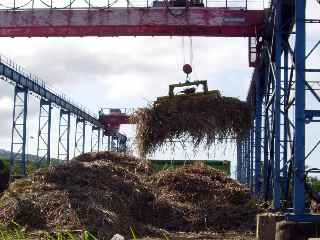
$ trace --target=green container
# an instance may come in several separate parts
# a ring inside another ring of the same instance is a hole
[[[230,176],[230,165],[231,167],[230,161],[222,160],[207,160],[203,161],[201,160],[170,160],[150,160],[153,170],[157,171],[171,169],[175,169],[182,166],[190,164],[193,164],[197,162],[201,162],[208,166],[222,171],[229,176]]]

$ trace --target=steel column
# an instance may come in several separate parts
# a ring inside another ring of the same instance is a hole
[[[238,158],[237,169],[237,179],[241,184],[242,182],[241,176],[242,164],[242,156],[241,141],[239,138],[237,141],[237,154]]]
[[[240,148],[241,146],[239,138],[236,142],[237,146],[237,163],[236,174],[236,178],[240,183],[241,181],[240,175],[241,169],[241,148]]]
[[[262,118],[262,87],[260,82],[261,80],[260,73],[258,73],[258,77],[255,82],[256,84],[256,97],[255,118],[255,194],[257,198],[260,194],[261,188],[261,179],[260,181],[261,175],[260,177],[261,169],[261,138]]]
[[[102,129],[101,143],[101,147],[102,151],[108,151],[108,140],[104,134],[104,132]]]
[[[91,152],[95,152],[93,151],[99,152],[100,148],[100,130],[101,130],[100,128],[96,126],[92,126],[91,137]]]
[[[245,158],[246,166],[246,183],[249,188],[250,186],[250,144],[249,140],[250,136],[250,132],[249,132],[246,137],[245,139],[246,149],[246,160]]]
[[[296,7],[295,8],[296,33],[295,46],[295,76],[296,80],[295,85],[295,135],[294,158],[294,182],[293,191],[294,195],[293,204],[295,214],[303,214],[305,211],[305,188],[304,183],[305,161],[305,92],[305,44],[306,40],[305,31],[305,16],[306,0],[295,0]]]
[[[273,206],[275,210],[280,209],[280,158],[281,160],[280,151],[280,138],[281,130],[280,132],[281,122],[281,80],[281,64],[282,42],[282,33],[281,26],[282,22],[281,18],[282,10],[282,0],[278,0],[276,3],[276,12],[275,10],[276,17],[275,32],[276,30],[275,43],[275,97],[274,128],[275,133],[274,144],[274,163],[273,170],[274,168],[273,177],[274,181],[273,194]]]
[[[51,162],[50,148],[50,144],[51,122],[51,102],[46,100],[46,99],[41,98],[40,102],[39,121],[38,137],[37,142],[37,163],[40,167],[44,164],[49,166]]]
[[[240,171],[240,175],[241,183],[243,184],[245,183],[244,178],[245,171],[244,160],[244,141],[242,138],[240,141],[241,160]]]
[[[283,169],[282,167],[284,182],[285,180],[284,193],[285,199],[289,198],[288,197],[289,180],[288,177],[288,135],[289,125],[288,110],[289,93],[288,70],[288,47],[284,46],[284,71],[283,82],[284,80],[283,86],[284,90],[283,111],[283,118],[284,122],[283,129]]]
[[[269,139],[271,134],[270,127],[270,118],[268,102],[269,102],[269,95],[271,88],[270,90],[269,66],[265,66],[264,70],[263,68],[264,74],[264,79],[265,85],[264,87],[265,91],[264,110],[264,145],[263,143],[264,149],[264,180],[264,199],[266,200],[269,198],[270,188],[271,169],[272,167],[270,163],[271,161],[271,155],[269,149],[271,149],[271,145],[269,145]]]
[[[107,142],[108,140],[108,151],[111,151],[112,149],[111,136],[106,137],[108,138]]]
[[[242,183],[245,184],[246,182],[246,150],[245,137],[242,141]]]
[[[58,159],[60,160],[64,160],[69,161],[70,159],[70,112],[63,109],[60,109],[59,128],[58,150]]]
[[[20,87],[16,84],[14,92],[14,101],[13,118],[12,133],[11,144],[10,167],[10,175],[11,181],[13,177],[26,176],[26,147],[27,135],[26,131],[27,113],[27,109],[28,89]]]
[[[99,127],[98,132],[98,153],[100,151],[100,147],[101,135],[101,130]]]
[[[83,154],[85,151],[85,120],[77,117],[76,120],[75,138],[74,156],[74,157]],[[80,123],[82,123],[82,127],[79,126]]]
[[[242,183],[245,184],[246,182],[246,164],[245,162],[246,158],[245,154],[246,156],[246,152],[245,139],[243,139],[242,142]]]
[[[85,128],[86,124],[85,120],[83,120],[82,131],[83,131],[82,140],[83,143],[82,148],[82,154],[85,153],[85,142],[86,132]]]
[[[239,172],[239,179],[240,183],[243,183],[242,179],[243,169],[243,164],[242,160],[243,156],[242,145],[242,140],[239,140],[239,149],[240,147],[239,152],[240,160],[239,158],[240,164],[238,168]]]
[[[255,129],[254,122],[252,122],[252,127],[250,131],[250,187],[251,193],[254,193],[254,168],[253,170],[254,162],[254,133]]]

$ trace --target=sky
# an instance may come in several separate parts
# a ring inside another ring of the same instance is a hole
[[[23,66],[29,71],[41,77],[47,84],[64,93],[78,103],[85,106],[91,111],[97,113],[100,108],[117,107],[137,108],[147,106],[159,96],[167,95],[169,84],[185,81],[185,76],[182,70],[183,63],[190,63],[190,39],[178,37],[118,37],[110,38],[85,37],[81,38],[1,38],[0,53]],[[192,37],[193,58],[191,63],[193,67],[192,80],[203,79],[208,80],[209,89],[217,89],[224,95],[238,98],[245,100],[250,82],[253,69],[248,67],[248,38],[206,38]],[[13,86],[4,81],[0,81],[0,148],[10,150],[13,101]],[[166,159],[217,159],[230,160],[234,170],[236,155],[235,146],[231,144],[227,149],[220,147],[194,155],[191,149],[185,150],[159,152],[152,157]],[[28,136],[27,149],[28,153],[36,153],[39,106],[39,101],[29,94],[28,123]],[[58,124],[58,109],[53,109],[52,134],[52,152],[54,158],[57,154]],[[318,140],[320,133],[317,126],[313,126],[307,129],[307,149],[311,148]],[[308,50],[320,39],[319,26],[308,26]],[[308,1],[307,15],[314,18],[319,18],[320,6],[314,1]],[[320,167],[317,159],[320,155],[320,151],[316,151],[306,163],[313,166]],[[319,66],[320,49],[317,49],[308,61]],[[134,133],[134,126],[124,126],[120,130],[132,137]],[[71,124],[71,143],[74,142],[74,124]],[[90,151],[90,139],[88,136],[86,150]],[[317,105],[314,101],[309,100],[312,107]],[[319,79],[319,76],[310,76],[311,79]],[[88,125],[87,130],[87,136],[91,133]]]

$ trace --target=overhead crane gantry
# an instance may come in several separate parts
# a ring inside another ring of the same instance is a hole
[[[68,8],[57,9],[50,6],[46,9],[33,8],[29,9],[14,8],[0,11],[0,37],[30,37],[121,36],[195,36],[218,37],[249,37],[249,65],[255,68],[247,99],[255,108],[252,128],[245,138],[237,140],[237,180],[250,186],[253,193],[260,197],[264,195],[273,199],[275,210],[281,210],[281,182],[285,179],[286,185],[293,184],[293,204],[294,214],[286,214],[288,220],[303,221],[320,221],[317,215],[306,214],[304,194],[305,162],[305,123],[314,121],[320,114],[319,110],[305,110],[305,86],[319,101],[320,98],[305,78],[306,72],[315,72],[319,70],[305,67],[305,61],[319,43],[306,55],[305,46],[306,42],[305,29],[306,22],[319,23],[319,19],[305,19],[305,0],[273,0],[269,9],[263,10],[232,9],[226,0],[226,8],[206,7],[152,7],[148,6],[135,8],[125,7],[116,7],[92,8],[89,0],[89,7],[85,9],[73,8],[71,2]],[[295,25],[295,47],[291,47],[288,40],[292,33],[292,26]],[[288,112],[294,106],[295,121],[289,119]],[[293,183],[288,180],[291,173],[294,177]],[[291,90],[294,83],[295,93],[293,98]],[[17,88],[17,94],[24,90]],[[37,0],[32,0],[32,5]],[[281,61],[283,55],[283,66]]]
[[[259,37],[263,33],[265,22],[265,10],[248,10],[246,0],[243,7],[228,8],[230,0],[226,0],[226,7],[211,7],[207,2],[196,7],[190,6],[188,0],[185,1],[186,5],[177,7],[168,6],[160,7],[147,5],[146,7],[112,7],[108,3],[108,7],[94,8],[90,2],[88,8],[80,8],[71,4],[64,8],[57,8],[52,5],[52,0],[49,6],[44,1],[32,0],[25,5],[17,6],[17,1],[13,1],[13,6],[1,9],[4,5],[0,5],[0,37],[70,37],[97,36],[101,37],[110,36],[197,36],[220,37]],[[101,127],[98,120],[75,106],[63,97],[49,91],[43,83],[30,78],[11,66],[3,65],[3,73],[16,84],[15,93],[15,102],[12,139],[12,162],[19,163],[13,160],[21,156],[22,168],[25,172],[26,127],[27,91],[32,91],[43,98],[40,104],[38,147],[37,155],[43,159],[50,162],[50,135],[51,121],[47,120],[51,118],[51,104],[55,104],[61,107],[59,126],[58,158],[64,158],[69,159],[70,151],[70,114],[73,113],[76,117],[76,129],[74,155],[84,152],[85,130],[85,122],[92,123],[94,132]],[[92,142],[92,146],[99,146],[99,138],[97,143]],[[18,151],[22,154],[14,154]],[[100,133],[96,134],[100,138]],[[20,139],[17,143],[15,139]],[[17,146],[17,151],[13,149]]]
[[[163,8],[128,8],[114,7],[116,8],[96,9],[33,9],[18,11],[13,10],[9,11],[6,10],[0,11],[0,37],[67,37],[98,36],[102,37],[109,36],[205,36],[238,37],[255,37],[263,30],[264,24],[264,15],[262,10],[235,10],[205,7],[201,8],[186,8],[180,7],[171,9]]]

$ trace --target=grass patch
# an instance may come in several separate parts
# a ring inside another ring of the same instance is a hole
[[[32,240],[36,239],[47,240],[99,240],[93,234],[88,231],[84,230],[77,233],[68,232],[68,231],[59,232],[51,233],[43,231],[34,233],[26,233],[26,229],[14,222],[13,221],[14,228],[10,229],[2,225],[0,225],[0,240]],[[137,239],[136,233],[134,231],[132,227],[130,227],[130,231],[133,239]],[[165,240],[169,240],[169,239],[164,233],[163,235],[163,239]]]
[[[3,225],[0,225],[0,240],[29,240],[33,239],[50,240],[98,240],[93,234],[88,231],[85,230],[74,233],[67,231],[57,232],[51,233],[46,231],[36,232],[27,233],[25,228],[14,222],[12,222],[13,227],[9,228]]]

